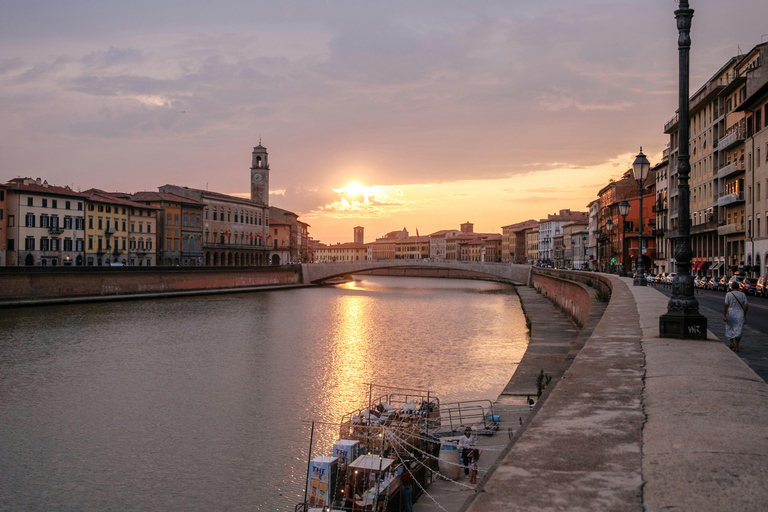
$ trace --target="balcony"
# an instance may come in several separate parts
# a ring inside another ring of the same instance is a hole
[[[718,199],[718,207],[721,207],[734,204],[740,203],[745,201],[744,195],[744,191],[740,191],[724,195]]]
[[[113,227],[109,227],[105,229],[105,234],[108,236],[114,235],[116,233],[117,229]]]
[[[48,233],[51,234],[61,234],[64,232],[64,228],[59,226],[49,226],[48,229]]]
[[[745,130],[742,128],[737,128],[723,138],[719,139],[718,144],[718,150],[723,151],[728,149],[736,144],[744,141],[745,137]]]
[[[726,178],[734,174],[741,173],[745,172],[745,166],[743,162],[735,161],[721,168],[717,173],[717,178]]]
[[[718,235],[725,235],[741,233],[745,233],[745,224],[741,222],[735,223],[723,225],[718,227]]]
[[[664,128],[664,133],[668,133],[667,134],[671,133],[672,128],[676,126],[679,122],[679,113],[676,113],[670,120],[665,123]]]
[[[247,244],[243,244],[211,243],[204,243],[203,246],[207,249],[236,249],[259,250],[263,250],[267,251],[275,249],[273,246],[269,246],[265,245],[261,246]],[[288,247],[281,247],[278,249],[288,249]]]
[[[695,225],[690,226],[690,234],[698,234],[710,231],[713,231],[718,228],[716,221],[710,221]]]
[[[665,230],[664,228],[657,228],[652,230],[652,235],[657,237],[664,236]]]

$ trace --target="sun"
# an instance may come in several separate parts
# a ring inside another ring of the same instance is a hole
[[[366,196],[365,191],[366,193],[367,188],[357,181],[353,181],[346,185],[346,186],[343,190],[349,197],[354,198],[361,196]]]
[[[375,196],[376,193],[373,187],[367,187],[356,181],[348,183],[343,189],[334,189],[334,191],[340,193],[346,199],[350,201],[367,202],[369,198]]]

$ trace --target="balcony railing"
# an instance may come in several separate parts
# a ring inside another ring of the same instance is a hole
[[[652,231],[652,235],[655,236],[663,236],[665,232],[665,229],[663,228],[657,228]]]
[[[47,231],[51,234],[60,234],[64,232],[64,228],[60,226],[49,226]]]
[[[717,178],[726,178],[733,174],[745,172],[745,166],[743,162],[735,161],[721,168],[717,173]]]
[[[724,206],[741,202],[745,201],[744,195],[744,191],[739,191],[733,193],[724,195],[718,199],[718,207]]]
[[[110,227],[105,229],[105,234],[108,236],[110,236],[116,233],[117,229],[113,227]]]
[[[745,224],[740,222],[739,223],[735,223],[723,225],[718,227],[718,235],[725,235],[739,233],[745,233]]]
[[[709,221],[694,226],[694,225],[691,226],[690,231],[691,234],[697,234],[717,229],[717,221]]]
[[[727,135],[719,139],[718,144],[718,148],[721,152],[725,150],[737,143],[744,141],[745,137],[745,130],[742,128],[737,128]]]
[[[679,113],[676,113],[664,126],[664,133],[669,133],[671,129],[671,128],[678,124],[679,120]]]
[[[261,246],[246,244],[238,244],[216,243],[204,243],[204,247],[210,249],[236,249],[259,250],[263,250],[267,251],[275,249],[274,247],[265,245]],[[279,249],[288,249],[288,247],[279,247]]]

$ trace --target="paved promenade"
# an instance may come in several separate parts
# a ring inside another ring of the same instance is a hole
[[[556,386],[547,390],[542,400],[525,418],[522,407],[501,413],[506,425],[522,420],[510,443],[475,489],[464,485],[448,493],[436,485],[429,489],[439,506],[423,495],[417,504],[417,512],[436,510],[500,511],[563,510],[704,510],[765,510],[768,499],[768,385],[710,332],[708,341],[658,339],[658,317],[666,311],[667,298],[653,287],[633,287],[630,279],[610,276],[614,289],[611,301],[579,351],[579,339],[567,341],[579,352],[572,360],[565,356],[565,371]],[[533,336],[556,340],[570,335],[560,322],[532,318]],[[539,310],[535,316],[546,315],[545,299],[529,289],[520,289],[526,313]],[[499,444],[505,440],[499,434],[482,442]],[[515,400],[513,394],[502,394],[499,405]],[[481,456],[481,468],[490,463]]]

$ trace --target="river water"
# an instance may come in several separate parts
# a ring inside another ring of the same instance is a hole
[[[326,455],[339,430],[328,424],[365,402],[368,383],[428,389],[443,402],[496,398],[513,374],[527,346],[527,331],[519,301],[512,287],[490,282],[443,279],[366,277],[347,285],[230,295],[0,310],[0,507],[4,510],[291,510],[303,498],[311,420],[317,421],[312,455]]]

